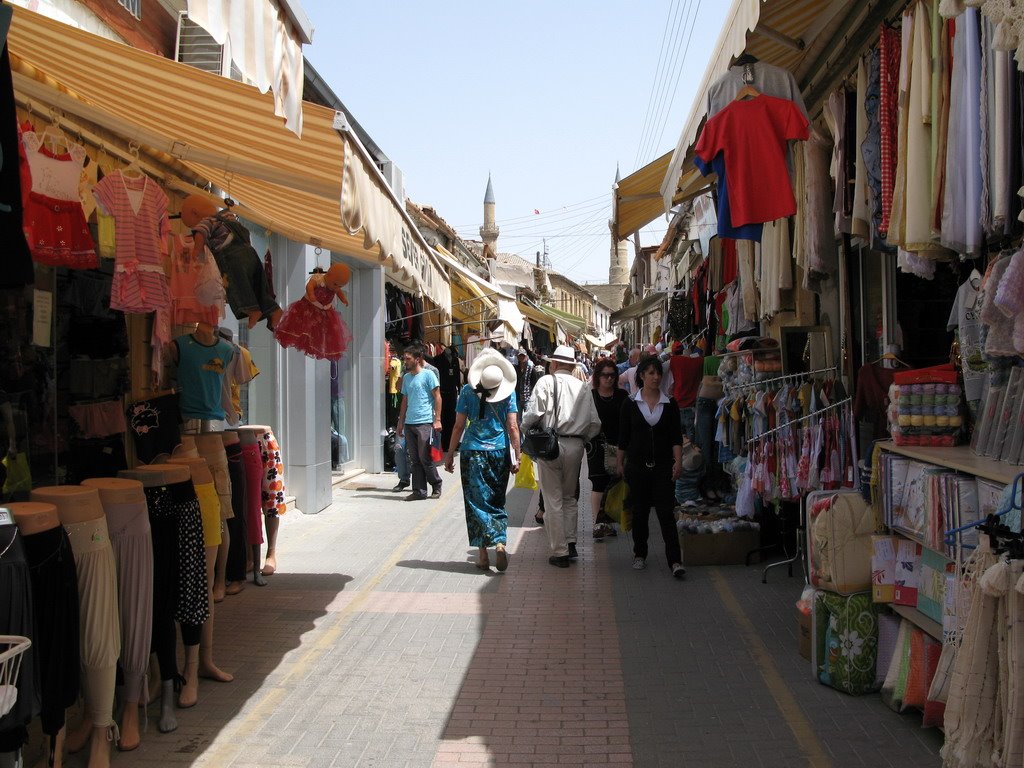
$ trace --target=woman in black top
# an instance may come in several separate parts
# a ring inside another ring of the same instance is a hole
[[[618,443],[619,420],[622,403],[628,399],[628,394],[618,386],[618,371],[611,358],[605,357],[596,362],[592,379],[592,394],[602,425],[601,432],[587,446],[587,456],[588,476],[592,484],[592,509],[595,515],[593,533],[595,539],[616,535],[615,529],[608,521],[601,518],[604,495],[615,478],[615,454]],[[612,456],[609,463],[607,456]]]
[[[622,404],[618,437],[617,470],[623,474],[630,490],[626,503],[632,514],[634,549],[633,569],[645,569],[648,550],[648,524],[650,508],[654,506],[665,544],[666,557],[674,577],[682,578],[685,574],[678,534],[674,518],[674,483],[682,472],[682,438],[678,406],[661,391],[662,363],[655,357],[648,357],[639,364],[636,373],[637,394]]]

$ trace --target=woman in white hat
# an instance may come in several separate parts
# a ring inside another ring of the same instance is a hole
[[[507,569],[508,557],[505,549],[507,534],[506,492],[510,473],[518,472],[520,452],[519,428],[517,423],[516,376],[514,366],[503,356],[492,349],[483,349],[476,357],[467,374],[468,383],[462,388],[456,407],[456,419],[445,463],[445,471],[454,472],[454,450],[459,449],[461,456],[461,474],[469,542],[479,548],[476,566],[482,569],[490,569],[488,547],[495,547],[495,567],[500,571]]]

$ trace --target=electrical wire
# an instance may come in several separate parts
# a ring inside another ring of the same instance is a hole
[[[667,18],[664,26],[659,53],[659,57],[651,87],[646,111],[640,138],[634,163],[634,168],[638,168],[641,154],[641,149],[643,145],[654,101],[655,88],[659,80],[666,49],[666,42],[671,24],[671,21],[674,15],[678,0],[672,0]]]
[[[559,214],[568,209],[572,209],[584,206],[588,206],[595,201],[608,199],[609,194],[602,194],[576,203],[572,203],[546,213],[534,214],[529,214],[521,216],[504,219],[499,219],[495,222],[500,225],[526,220],[545,217]],[[454,225],[453,229],[460,230],[472,229],[479,224]]]
[[[669,58],[663,73],[662,79],[659,85],[653,113],[649,124],[645,143],[640,156],[640,162],[646,162],[653,151],[655,127],[661,119],[662,112],[672,75],[676,70],[681,37],[679,32],[683,19],[688,15],[692,0],[686,0],[686,4],[683,8],[681,13],[677,13],[672,26]]]
[[[697,0],[693,16],[690,23],[690,27],[682,57],[671,92],[672,95],[659,132],[657,140],[654,145],[655,148],[660,145],[667,125],[678,89],[679,81],[685,68],[685,63],[696,22],[701,6],[702,0]]]

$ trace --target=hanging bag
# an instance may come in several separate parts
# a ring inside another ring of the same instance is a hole
[[[557,376],[552,374],[554,389],[554,404],[550,414],[550,426],[544,427],[538,423],[526,430],[522,452],[536,461],[541,460],[549,461],[556,459],[559,455],[558,437],[555,427],[557,418],[558,398]]]
[[[520,468],[515,478],[514,488],[523,488],[532,491],[538,490],[538,485],[535,473],[533,462],[529,456],[525,453],[520,456]]]

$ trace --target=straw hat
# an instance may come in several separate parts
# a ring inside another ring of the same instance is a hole
[[[467,375],[468,383],[476,390],[478,386],[490,392],[485,399],[489,402],[497,402],[509,397],[515,389],[516,383],[516,372],[511,363],[502,355],[495,350],[486,347],[476,355]]]
[[[547,362],[573,365],[577,364],[576,356],[572,348],[566,345],[559,345],[550,356],[544,358]]]

